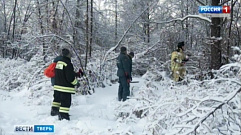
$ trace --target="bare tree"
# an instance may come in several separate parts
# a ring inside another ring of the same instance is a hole
[[[118,34],[117,36],[118,30],[118,4],[117,0],[115,0],[115,44],[117,44]]]
[[[211,18],[212,22],[211,27],[211,38],[213,38],[211,46],[211,69],[219,69],[221,66],[221,54],[222,56],[221,47],[221,38],[220,40],[221,32],[221,18],[213,18],[215,17]],[[218,6],[220,2],[219,0],[212,0],[212,6]]]
[[[35,1],[37,2],[38,18],[38,20],[40,28],[41,34],[44,35],[44,31],[43,16],[41,10],[41,6],[39,0]],[[48,47],[47,46],[45,43],[44,39],[42,39],[43,53],[43,55],[45,55]]]
[[[87,67],[88,55],[89,41],[89,4],[88,0],[86,0],[87,5],[86,6],[86,18],[85,22],[86,26],[86,34],[85,32],[86,36],[86,50],[85,65],[85,69]]]

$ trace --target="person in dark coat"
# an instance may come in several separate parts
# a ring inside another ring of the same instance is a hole
[[[126,47],[121,47],[121,51],[118,57],[117,58],[117,66],[118,70],[117,71],[117,75],[119,78],[119,83],[118,96],[118,100],[121,101],[126,101],[127,97],[130,95],[129,84],[130,86],[131,72],[131,65],[129,57],[127,55],[127,51]]]
[[[59,120],[66,119],[66,120],[70,120],[69,115],[69,111],[71,104],[71,94],[75,94],[75,86],[79,87],[80,85],[77,79],[76,78],[76,74],[74,71],[73,64],[72,66],[71,59],[71,54],[69,50],[67,49],[62,49],[62,59],[58,61],[56,66],[55,68],[55,72],[54,91],[54,98],[51,111],[51,115],[53,116],[57,115],[59,116]]]

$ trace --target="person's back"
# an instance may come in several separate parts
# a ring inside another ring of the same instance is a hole
[[[181,81],[184,77],[184,76],[186,73],[185,65],[184,67],[186,61],[188,61],[188,60],[185,55],[183,51],[184,51],[184,42],[180,42],[179,44],[178,42],[178,49],[176,51],[172,52],[171,59],[171,68],[173,76],[174,81]]]
[[[75,73],[73,69],[74,69],[72,64],[70,58],[63,56],[61,61],[58,61],[56,66],[55,73],[56,73],[55,80],[55,85],[54,85],[55,87],[60,86],[68,87],[73,89],[74,90],[74,86],[75,84],[70,83],[75,80],[76,73]],[[75,93],[75,91],[69,91],[71,93]]]
[[[128,56],[124,53],[120,53],[118,57],[117,58],[117,66],[118,70],[117,71],[117,75],[118,77],[122,77],[126,75],[127,73],[129,76],[131,71],[130,70],[131,62],[130,64]]]
[[[57,62],[55,69],[55,74],[54,93],[54,99],[52,104],[51,115],[52,116],[58,115],[59,116],[59,120],[66,119],[66,120],[70,120],[69,115],[69,111],[71,104],[71,94],[74,94],[75,92],[75,86],[79,87],[79,83],[77,79],[76,78],[76,74],[74,71],[74,69],[70,59],[72,55],[71,54],[69,50],[64,48],[63,50],[62,48],[62,53],[63,57],[58,61]]]

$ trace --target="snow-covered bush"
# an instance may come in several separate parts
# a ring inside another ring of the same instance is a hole
[[[28,62],[22,59],[6,59],[5,58],[4,63],[0,64],[0,68],[3,69],[0,71],[1,73],[0,79],[1,79],[0,85],[2,90],[10,91],[15,90],[21,90],[22,87],[28,83],[35,72],[39,67],[40,66],[38,62],[39,61],[34,61]]]
[[[231,135],[240,133],[241,129],[241,108],[240,103],[241,91],[239,78],[237,77],[240,66],[239,62],[223,66],[220,70],[212,71],[215,77],[212,79],[200,81],[193,79],[189,79],[186,85],[179,83],[175,83],[166,77],[166,73],[153,69],[147,72],[143,77],[147,80],[144,86],[142,86],[139,90],[134,92],[134,97],[131,97],[131,99],[116,106],[117,113],[116,114],[117,117],[121,116],[121,120],[124,124],[133,122],[134,121],[139,123],[144,121],[144,125],[143,134],[152,134],[156,135],[175,134],[222,134]],[[188,75],[187,78],[191,78]],[[156,79],[161,78],[163,79]]]

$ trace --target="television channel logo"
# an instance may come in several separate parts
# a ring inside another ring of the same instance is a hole
[[[202,15],[206,15],[212,17],[228,17],[229,19],[230,15],[230,6],[199,6],[199,13]]]
[[[17,132],[29,132],[44,133],[54,133],[54,125],[15,125],[14,127],[14,131]]]

